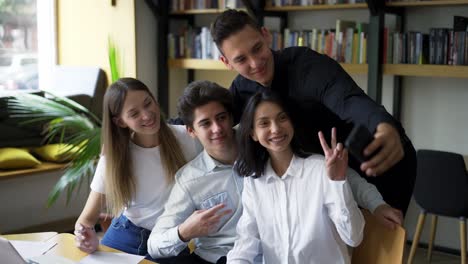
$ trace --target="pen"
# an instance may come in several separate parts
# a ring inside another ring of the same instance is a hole
[[[54,247],[58,245],[58,243],[56,243],[54,244],[45,251],[41,254],[44,255],[54,248]]]

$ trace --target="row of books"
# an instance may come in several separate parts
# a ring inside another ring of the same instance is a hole
[[[207,27],[195,28],[189,27],[184,29],[178,34],[170,33],[168,36],[168,57],[172,59],[181,58],[211,59],[218,59],[220,55],[219,51],[216,46],[211,36],[209,28]]]
[[[457,65],[468,65],[468,32],[444,28],[432,28],[429,35],[414,31],[402,33],[398,32],[390,32],[387,28],[384,30],[383,47],[383,63],[387,64],[434,64]],[[335,29],[316,29],[301,31],[292,31],[286,28],[283,34],[277,32],[273,32],[273,36],[272,49],[277,50],[285,47],[296,46],[306,46],[320,53],[325,54],[339,62],[358,64],[367,63],[367,29],[346,28],[343,32]]]
[[[429,34],[417,31],[412,31],[404,33],[394,32],[390,32],[386,28],[384,34],[384,63],[392,63],[396,64],[400,63],[417,64],[431,64],[454,65],[468,65],[468,18],[460,16],[453,16],[453,28],[430,28]]]
[[[387,28],[384,29],[383,44],[383,63],[394,64],[406,63],[411,64],[435,64],[458,65],[468,65],[468,17],[454,16],[454,28],[431,28],[429,34],[416,31],[402,33],[398,32],[393,32]],[[292,46],[306,46],[318,52],[325,54],[339,62],[358,64],[367,63],[367,44],[368,24],[351,21],[346,21],[338,19],[334,29],[316,29],[297,31],[286,29],[282,32],[272,32],[273,39],[271,49],[276,50]],[[175,58],[218,59],[219,52],[213,42],[208,27],[194,28],[189,27],[176,34],[170,34],[168,38],[169,44],[169,58]]]
[[[387,49],[392,51],[392,59],[391,63],[429,64],[456,65],[468,65],[468,17],[454,16],[453,23],[453,28],[430,28],[429,34],[416,31],[401,33],[388,34],[387,30],[384,36],[384,53]]]
[[[275,6],[279,7],[284,6],[303,6],[320,5],[320,4],[324,5],[345,4],[365,3],[365,0],[269,0],[269,5],[271,6]]]
[[[280,49],[284,47],[299,46],[303,46],[308,47],[320,53],[325,54],[339,62],[359,64],[367,63],[366,53],[367,47],[367,33],[365,32],[355,33],[353,29],[350,29],[344,32],[338,32],[334,29],[315,29],[308,31],[290,31],[289,29],[285,29],[284,34],[277,32],[272,33],[273,37],[272,48],[274,50]]]
[[[170,5],[171,11],[179,11],[197,9],[217,9],[238,8],[243,8],[244,6],[241,0],[172,0]]]
[[[287,47],[296,46],[306,46],[320,53],[325,54],[339,62],[360,64],[367,63],[366,55],[367,49],[367,39],[368,23],[359,23],[352,21],[346,21],[337,19],[335,29],[316,29],[297,31],[286,29],[282,32],[272,32],[273,39],[271,48],[275,50]]]

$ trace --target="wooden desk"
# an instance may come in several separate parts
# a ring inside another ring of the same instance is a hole
[[[65,257],[74,261],[78,261],[88,255],[88,254],[78,249],[75,245],[74,235],[66,233],[62,233],[55,236],[49,240],[57,243],[58,245],[48,252],[47,254],[56,255],[60,256]],[[111,252],[120,252],[120,251],[103,245],[99,245],[98,251]],[[154,264],[154,262],[145,259],[138,263],[145,264]]]
[[[40,232],[38,233],[16,234],[8,235],[1,235],[1,237],[3,237],[9,240],[14,240],[33,241],[46,241],[52,238],[58,234],[57,232]]]
[[[44,232],[40,233],[19,234],[9,235],[1,235],[5,238],[11,240],[38,241],[49,241],[53,243],[57,243],[57,245],[45,254],[50,255],[56,255],[64,257],[70,259],[74,261],[78,261],[88,255],[88,254],[78,249],[75,245],[74,235],[66,233],[57,234],[56,232]],[[121,252],[121,251],[105,246],[99,245],[98,251],[111,252]],[[154,264],[154,262],[145,259],[138,263],[143,264]]]

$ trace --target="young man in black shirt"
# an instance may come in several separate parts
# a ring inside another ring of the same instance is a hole
[[[261,89],[271,89],[281,94],[286,100],[296,124],[300,126],[297,132],[306,151],[321,152],[317,132],[322,131],[329,135],[333,126],[337,128],[339,141],[343,143],[354,124],[364,125],[374,136],[374,140],[365,148],[364,155],[373,157],[361,164],[356,160],[350,157],[350,165],[370,182],[376,185],[387,203],[394,207],[406,212],[412,193],[416,172],[416,158],[415,151],[402,126],[380,105],[367,96],[337,62],[306,47],[293,47],[274,52],[270,48],[271,36],[267,29],[259,26],[245,11],[227,10],[217,17],[212,27],[211,35],[222,54],[221,59],[228,68],[237,71],[239,74],[232,83],[230,89],[233,95],[235,109],[234,113],[235,121],[238,122],[248,98]],[[390,222],[393,216],[388,216]]]

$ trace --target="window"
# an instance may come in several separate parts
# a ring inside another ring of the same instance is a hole
[[[43,83],[47,83],[49,73],[56,62],[55,47],[55,31],[54,0],[0,0],[0,95],[18,91],[22,91],[33,92],[39,90]]]

